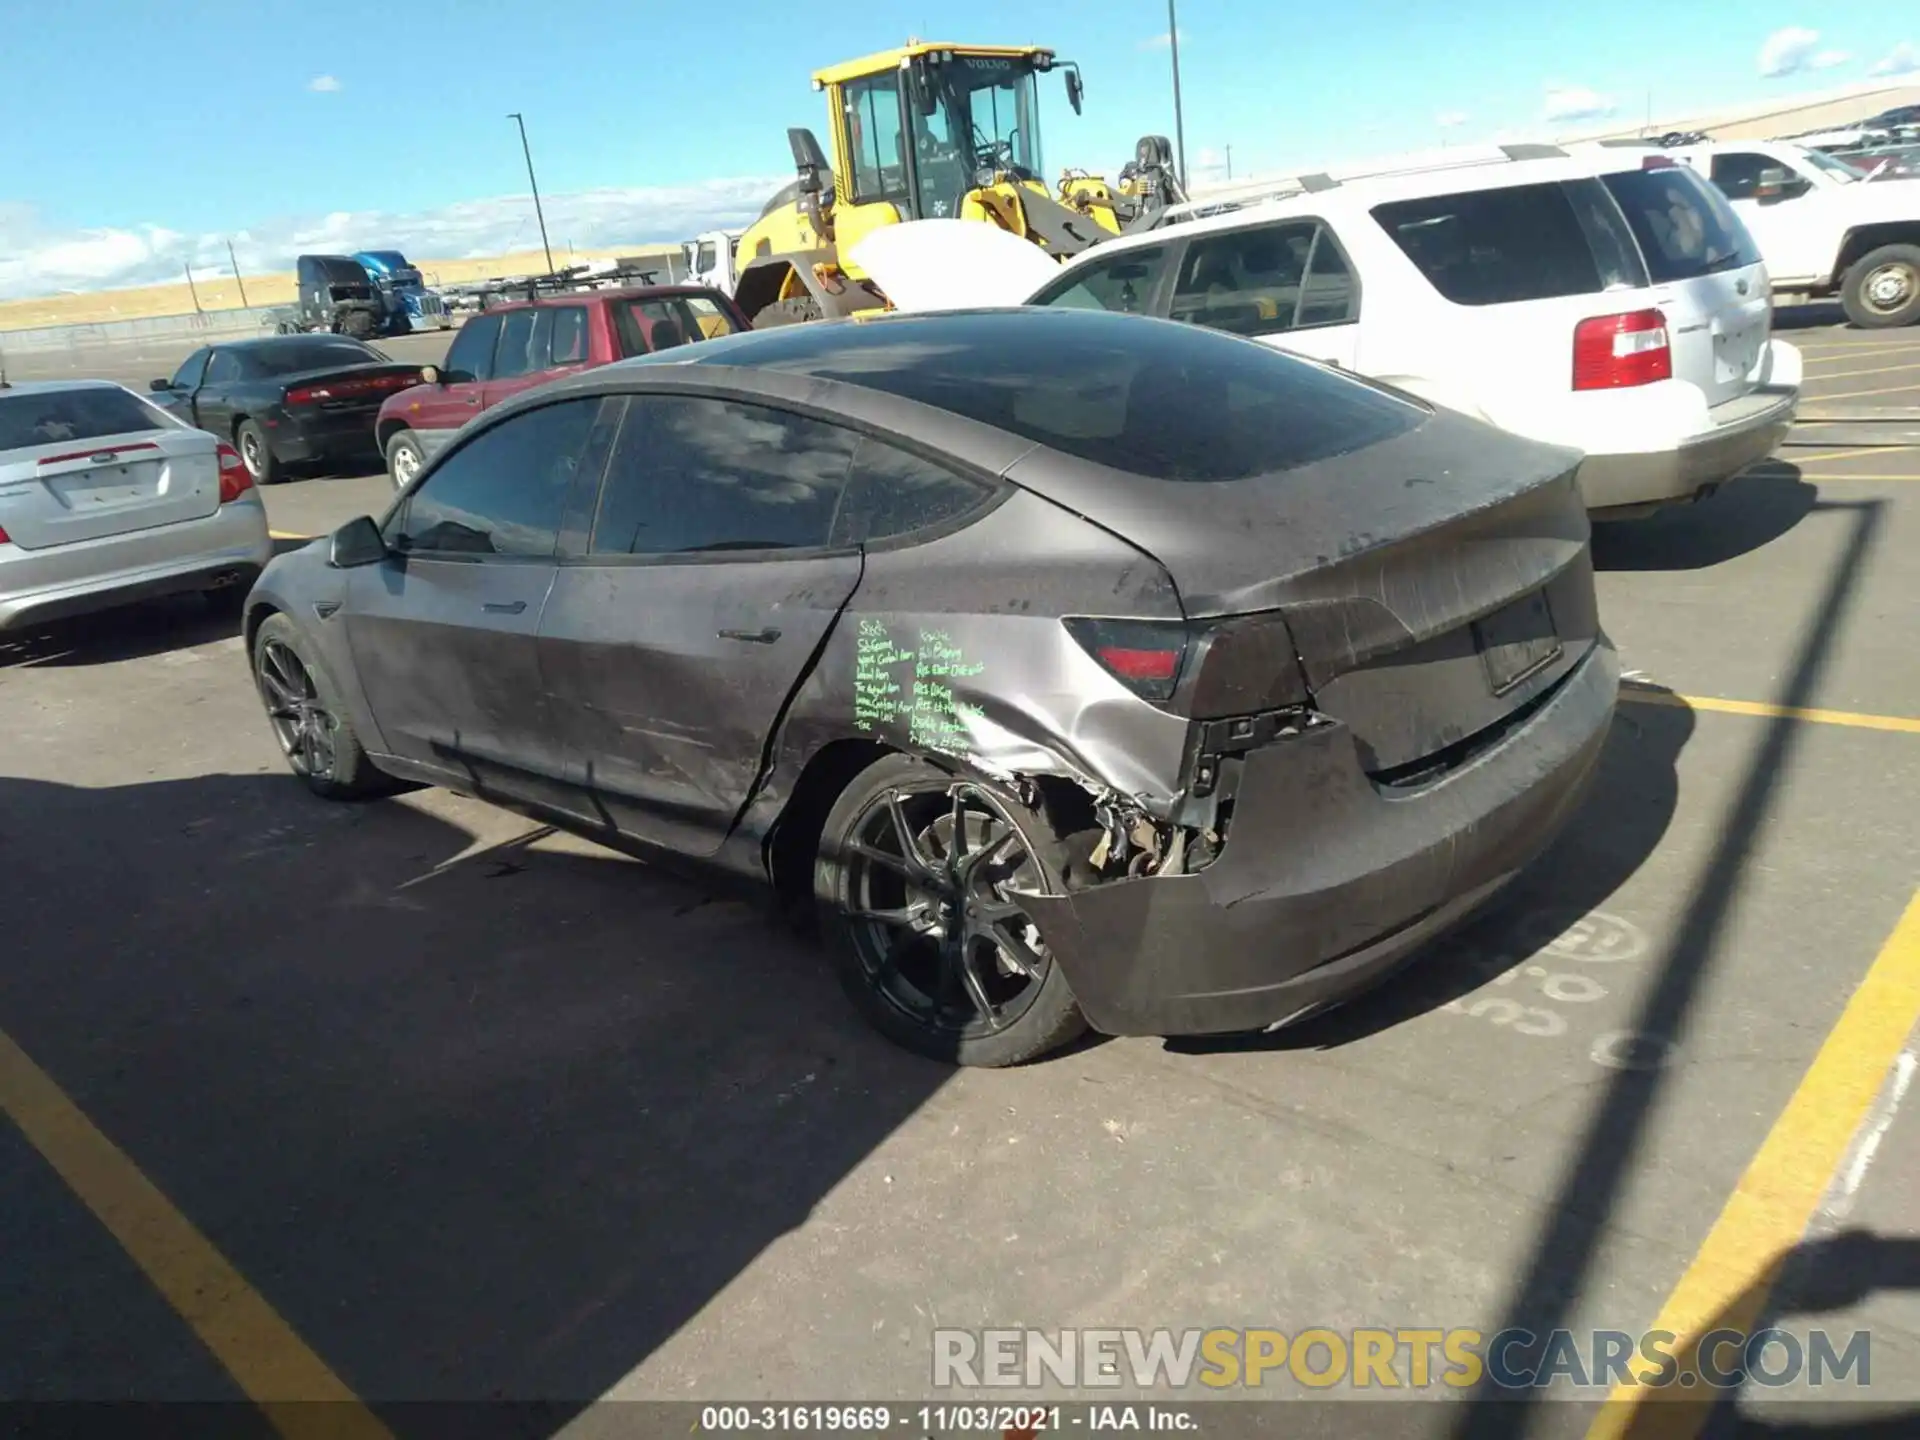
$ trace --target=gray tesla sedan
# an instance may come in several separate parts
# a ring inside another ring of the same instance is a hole
[[[1200,327],[1097,312],[1020,309],[783,327],[611,366],[525,394],[464,429],[378,521],[365,517],[269,566],[248,601],[247,648],[268,716],[293,768],[319,795],[351,799],[419,781],[481,796],[641,854],[666,852],[764,880],[814,914],[852,1001],[888,1036],[922,1053],[982,1066],[1032,1059],[1082,1032],[1165,1035],[1248,1031],[1285,1023],[1352,997],[1478,906],[1540,852],[1581,802],[1616,703],[1618,662],[1598,623],[1576,453],[1540,446],[1326,367]]]

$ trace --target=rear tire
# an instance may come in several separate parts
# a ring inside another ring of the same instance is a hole
[[[949,793],[955,782],[947,773],[911,756],[888,755],[866,768],[843,790],[824,823],[814,878],[821,932],[844,990],[864,1018],[893,1042],[924,1056],[965,1066],[1006,1067],[1033,1060],[1066,1045],[1088,1029],[1066,977],[1017,901],[1020,890],[1060,893],[1065,862],[1062,845],[1043,818],[998,787],[964,781],[958,809]],[[914,854],[900,840],[903,824]]]
[[[274,457],[271,446],[261,426],[253,419],[244,419],[235,427],[234,440],[243,462],[256,485],[263,486],[279,483],[286,478],[286,467]]]
[[[1895,328],[1920,323],[1920,245],[1894,244],[1877,248],[1857,260],[1846,272],[1841,289],[1842,305],[1851,323],[1867,329]]]
[[[330,678],[314,658],[291,620],[283,614],[273,614],[262,622],[253,640],[252,666],[256,688],[268,713],[270,725],[295,775],[318,797],[336,801],[354,801],[390,794],[403,787],[374,766],[361,745]],[[284,713],[297,708],[297,717]]]
[[[403,428],[393,434],[386,447],[385,458],[387,470],[396,491],[404,489],[414,478],[425,463],[424,451],[413,431]]]
[[[342,329],[348,337],[365,341],[373,335],[376,327],[374,317],[364,311],[351,311],[344,317]]]
[[[809,295],[779,300],[763,308],[753,316],[750,323],[755,330],[821,320],[825,316],[819,300]]]

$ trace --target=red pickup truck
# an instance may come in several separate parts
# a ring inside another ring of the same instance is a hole
[[[458,332],[436,377],[390,396],[377,413],[375,435],[395,487],[404,487],[463,424],[502,400],[537,385],[585,369],[751,328],[742,313],[720,292],[697,286],[651,286],[616,290],[579,292],[496,306],[468,320]]]

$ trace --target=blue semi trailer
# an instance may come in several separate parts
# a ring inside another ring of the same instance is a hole
[[[353,257],[365,271],[386,306],[386,324],[382,327],[388,335],[420,330],[451,328],[451,318],[440,296],[427,287],[420,272],[397,250],[357,252]]]

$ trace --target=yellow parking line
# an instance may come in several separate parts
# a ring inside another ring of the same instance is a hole
[[[1920,734],[1920,718],[1913,718],[1780,705],[1768,703],[1682,695],[1658,689],[1644,688],[1630,681],[1622,685],[1620,696],[1623,701],[1691,709],[1759,718],[1784,718],[1845,727]]]
[[[1920,1015],[1920,897],[1917,891],[1758,1151],[1693,1260],[1651,1327],[1680,1337],[1673,1350],[1681,1374],[1698,1374],[1696,1349],[1708,1330],[1723,1328],[1750,1333],[1760,1318],[1785,1259],[1800,1241]],[[1693,1440],[1722,1392],[1697,1385],[1642,1386],[1651,1367],[1636,1362],[1631,1380],[1616,1385],[1586,1433],[1588,1440]]]
[[[1767,467],[1800,466],[1821,461],[1882,456],[1920,450],[1920,444],[1864,447],[1854,446],[1786,458],[1784,451],[1750,468],[1749,472]]]
[[[0,1107],[109,1232],[282,1435],[294,1440],[342,1435],[361,1440],[392,1440],[388,1430],[305,1344],[272,1307],[113,1142],[109,1140],[12,1039],[0,1031]]]
[[[1872,347],[1854,347],[1840,344],[1829,348],[1812,348],[1802,347],[1803,357],[1807,363],[1881,357],[1892,354],[1911,354],[1920,362],[1920,344],[1909,343]]]
[[[1911,370],[1920,373],[1920,354],[1915,359],[1906,363],[1855,371],[1844,371],[1806,377],[1810,380],[1826,381]]]
[[[1888,387],[1861,392],[1847,392],[1825,393],[1817,395],[1803,395],[1803,401],[1823,402],[1855,400],[1913,390],[1920,391],[1920,378],[1909,384]]]

